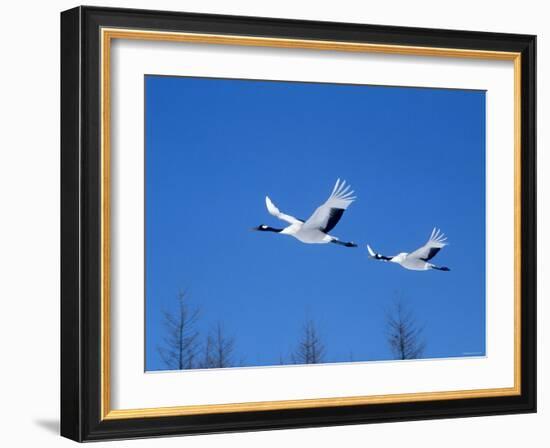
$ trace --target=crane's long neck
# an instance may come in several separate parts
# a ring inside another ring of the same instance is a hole
[[[263,231],[267,231],[271,232],[280,233],[283,229],[274,228],[267,226],[260,229]]]

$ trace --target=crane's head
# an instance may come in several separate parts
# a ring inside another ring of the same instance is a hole
[[[251,229],[251,230],[256,231],[264,231],[277,232],[277,233],[281,231],[283,229],[276,229],[271,227],[264,224],[262,224],[260,225]]]

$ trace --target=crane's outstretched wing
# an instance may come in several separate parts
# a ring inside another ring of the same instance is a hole
[[[392,259],[394,257],[385,256],[380,254],[376,252],[367,244],[367,249],[370,257],[375,259],[378,260],[388,261]]]
[[[356,199],[353,195],[354,191],[350,191],[350,185],[346,186],[345,181],[341,182],[338,178],[330,196],[324,204],[317,208],[313,214],[306,220],[303,226],[304,229],[317,229],[327,233],[333,229],[339,221],[347,207]]]
[[[291,224],[301,223],[302,221],[290,215],[285,214],[280,211],[273,203],[267,195],[265,199],[267,209],[270,214],[278,218]]]
[[[407,258],[414,258],[419,259],[426,262],[433,258],[440,250],[442,248],[447,245],[447,239],[445,235],[438,229],[434,228],[427,243],[422,247],[407,255]]]

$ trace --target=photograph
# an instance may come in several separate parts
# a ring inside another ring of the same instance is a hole
[[[148,74],[144,75],[145,182],[145,371],[262,367],[338,363],[392,362],[486,356],[486,90],[175,76]]]
[[[537,318],[536,33],[515,34],[514,27],[461,29],[445,21],[424,27],[409,21],[323,18],[218,14],[178,11],[79,6],[61,12],[60,56],[61,68],[60,265],[61,329],[60,434],[72,440],[85,441],[319,427],[537,412]]]
[[[549,373],[550,331],[542,331],[550,318],[550,261],[543,260],[550,247],[550,162],[550,132],[544,132],[550,116],[550,26],[546,2],[463,1],[449,7],[436,0],[377,2],[342,1],[166,0],[92,0],[85,5],[65,0],[3,3],[2,144],[0,159],[2,202],[2,325],[2,438],[4,447],[68,448],[90,442],[97,448],[475,448],[541,448],[550,437],[550,387],[541,387]]]

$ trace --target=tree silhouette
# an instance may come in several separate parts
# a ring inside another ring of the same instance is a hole
[[[291,359],[294,364],[315,364],[324,362],[326,353],[326,348],[316,328],[314,321],[308,320],[303,327],[300,341],[294,351],[291,355]]]
[[[219,321],[212,330],[211,330],[206,338],[204,349],[203,358],[200,364],[200,368],[218,368],[231,367],[235,365],[234,354],[235,338],[226,334],[224,327]]]
[[[197,361],[197,353],[199,346],[198,332],[194,329],[199,315],[199,310],[191,306],[188,302],[187,294],[184,292],[180,292],[177,297],[177,307],[175,311],[163,311],[164,319],[164,324],[167,334],[164,339],[164,346],[157,348],[162,360],[168,368],[174,370],[191,369],[196,367]]]
[[[391,311],[386,314],[386,320],[388,331],[387,336],[387,340],[395,359],[416,359],[422,357],[426,344],[422,336],[423,328],[418,325],[411,311],[407,310],[402,301],[399,300],[395,302]]]

